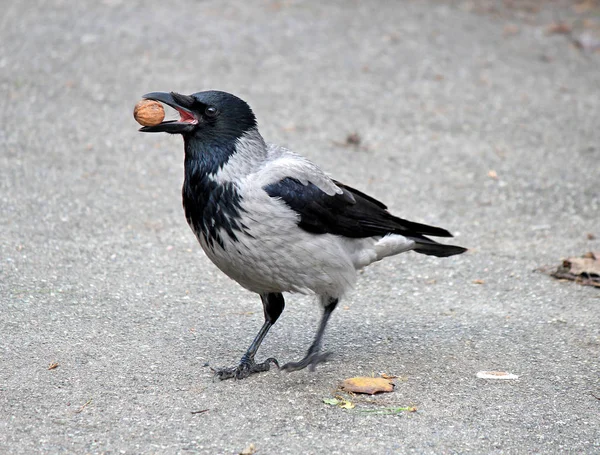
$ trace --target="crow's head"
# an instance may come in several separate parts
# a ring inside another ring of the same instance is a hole
[[[173,134],[181,134],[187,139],[209,140],[214,139],[238,138],[252,128],[256,128],[256,119],[251,109],[247,103],[239,98],[226,92],[216,91],[206,91],[188,95],[183,95],[173,92],[169,93],[163,92],[154,92],[146,94],[142,98],[158,101],[171,106],[179,112],[181,119],[165,121],[155,126],[146,126],[139,129],[143,132],[165,132]]]

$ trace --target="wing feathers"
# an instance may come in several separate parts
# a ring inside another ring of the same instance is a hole
[[[340,189],[340,193],[327,194],[312,182],[303,182],[296,178],[285,177],[277,182],[266,185],[263,188],[269,196],[282,199],[286,204],[300,215],[299,226],[309,232],[320,234],[329,233],[352,238],[361,238],[375,236],[381,236],[392,233],[410,237],[421,237],[425,235],[444,237],[452,237],[449,232],[440,228],[412,222],[396,217],[389,213],[384,204],[369,196],[355,189],[334,181],[332,182]]]

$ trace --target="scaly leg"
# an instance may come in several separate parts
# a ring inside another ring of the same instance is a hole
[[[324,310],[316,336],[305,357],[301,360],[297,362],[290,362],[282,366],[281,369],[290,372],[295,371],[309,367],[309,371],[314,371],[317,364],[324,362],[332,354],[328,352],[320,353],[323,335],[330,316],[338,303],[339,299],[335,298],[327,298]]]
[[[270,358],[261,363],[256,363],[254,359],[257,352],[263,340],[272,326],[280,316],[285,306],[285,302],[282,293],[271,293],[267,294],[261,294],[261,298],[263,305],[265,321],[259,332],[246,352],[242,357],[238,366],[234,367],[219,369],[215,371],[215,375],[222,380],[232,378],[239,379],[243,379],[254,373],[268,371],[272,363],[279,368],[279,365],[276,359]]]

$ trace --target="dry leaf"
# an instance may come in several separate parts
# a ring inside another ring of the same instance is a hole
[[[482,279],[476,279],[471,282],[474,284],[483,284],[486,282]]]
[[[50,363],[47,369],[50,370],[56,369],[59,365],[59,363],[57,362],[54,362]]]
[[[392,381],[384,378],[362,377],[355,377],[344,380],[340,386],[342,390],[353,393],[372,394],[387,392],[392,392],[394,389],[394,385]]]
[[[518,376],[507,372],[499,371],[479,371],[477,374],[477,378],[488,379],[513,380],[518,379]]]
[[[565,259],[562,264],[550,275],[556,278],[576,281],[578,284],[600,287],[600,252],[589,252],[580,257],[574,257]]]
[[[488,173],[488,177],[492,178],[493,179],[498,179],[498,176],[496,171],[494,170],[489,170]]]

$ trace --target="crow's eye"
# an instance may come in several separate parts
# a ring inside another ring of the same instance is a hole
[[[218,113],[218,109],[216,107],[212,106],[208,106],[205,110],[205,115],[208,117],[216,117]]]

